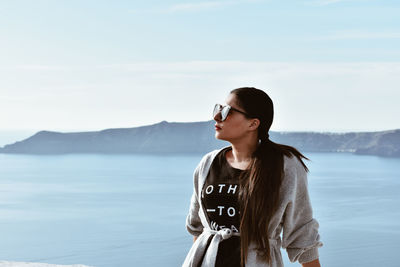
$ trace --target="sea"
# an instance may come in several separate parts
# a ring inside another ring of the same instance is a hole
[[[119,155],[91,154],[40,155],[0,154],[0,261],[42,262],[54,264],[82,264],[99,267],[164,266],[180,266],[191,246],[193,239],[184,226],[193,189],[193,171],[203,155],[199,154],[165,155],[147,155],[143,154]],[[309,169],[308,178],[309,192],[313,208],[313,216],[320,224],[319,233],[324,246],[319,249],[321,265],[326,267],[347,266],[374,267],[378,266],[393,267],[400,266],[398,255],[400,248],[400,159],[356,155],[349,153],[304,153],[311,161],[305,161]],[[298,263],[290,263],[286,251],[281,250],[285,266],[302,266]]]

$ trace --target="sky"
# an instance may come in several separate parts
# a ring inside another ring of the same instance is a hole
[[[113,128],[126,128],[152,124],[165,120],[171,122],[209,121],[214,103],[223,103],[231,89],[247,86],[263,89],[273,99],[275,115],[271,131],[313,131],[324,132],[381,131],[399,128],[400,98],[400,2],[387,0],[317,0],[279,1],[247,0],[201,1],[43,0],[1,0],[0,6],[0,146],[26,138],[40,130],[67,132],[92,131]]]

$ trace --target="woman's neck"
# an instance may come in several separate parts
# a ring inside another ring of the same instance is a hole
[[[231,154],[232,152],[232,157],[234,160],[234,161],[239,163],[242,162],[246,162],[251,160],[252,158],[253,152],[255,151],[256,147],[251,147],[247,145],[243,144],[239,145],[232,144],[232,149]]]
[[[239,167],[241,169],[246,169],[246,167],[250,162],[253,156],[254,151],[256,150],[258,145],[258,140],[256,143],[254,140],[251,142],[232,142],[231,144],[232,150],[228,151],[227,158],[228,162],[233,166]]]

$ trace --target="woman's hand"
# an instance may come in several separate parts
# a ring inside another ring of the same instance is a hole
[[[319,260],[320,259],[317,259],[310,262],[304,263],[301,265],[304,267],[321,267]]]

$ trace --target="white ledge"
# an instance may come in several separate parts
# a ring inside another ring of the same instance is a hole
[[[0,261],[0,267],[92,267],[94,266],[81,265],[83,264],[64,265],[52,264],[33,262],[16,262],[4,261]]]

